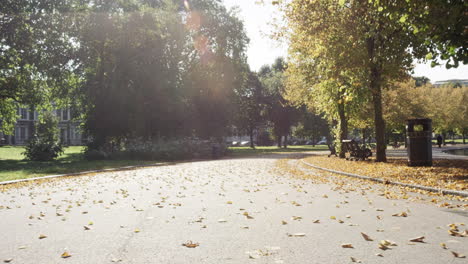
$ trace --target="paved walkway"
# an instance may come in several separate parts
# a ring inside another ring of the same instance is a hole
[[[427,202],[412,202],[408,200],[390,200],[381,195],[385,192],[383,185],[363,185],[351,180],[336,184],[301,179],[275,168],[278,160],[285,155],[270,155],[266,157],[186,163],[176,165],[53,180],[38,184],[9,189],[0,194],[0,261],[12,259],[11,263],[268,263],[351,263],[352,259],[366,263],[466,263],[466,259],[455,258],[450,251],[468,255],[468,237],[449,236],[447,225],[457,223],[460,233],[466,229],[461,223],[468,224],[467,212],[460,209],[443,209]],[[386,250],[378,249],[380,240],[390,240],[398,244]],[[295,159],[288,164],[313,176],[316,172],[303,169]],[[409,238],[424,236],[425,243],[409,242]],[[195,248],[188,248],[181,245],[190,241],[199,245]],[[374,241],[366,241],[360,232],[370,236]],[[65,259],[60,256],[66,251],[72,256]],[[342,248],[343,244],[351,244],[354,248]],[[443,249],[439,244],[444,242],[448,249]],[[391,216],[404,213],[407,217]],[[419,197],[428,200],[433,198]]]
[[[453,155],[445,152],[448,150],[459,149],[468,149],[468,145],[456,145],[454,146],[445,146],[441,148],[435,147],[432,148],[432,151],[433,159],[451,159],[464,160],[468,160],[468,156],[458,155]],[[387,155],[390,157],[398,157],[407,158],[407,150],[402,147],[398,149],[387,149]]]

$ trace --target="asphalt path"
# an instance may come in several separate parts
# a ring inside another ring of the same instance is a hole
[[[466,207],[442,208],[431,202],[434,198],[416,194],[410,199],[390,199],[381,193],[388,189],[382,185],[343,179],[338,183],[319,180],[319,172],[306,169],[291,155],[267,155],[269,156],[183,163],[174,165],[49,180],[7,187],[0,195],[0,260],[14,263],[270,263],[468,263],[467,258],[458,258],[452,253],[468,255],[468,237],[449,235],[449,224],[455,224],[460,235],[466,230],[467,215]],[[290,166],[291,170],[278,165],[286,156],[293,159],[282,163]],[[310,176],[307,180],[297,176],[294,170]],[[410,242],[410,240],[422,236],[424,242]],[[387,250],[379,249],[379,243],[387,245]],[[365,240],[361,232],[369,236],[372,241]],[[321,174],[321,178],[334,177]]]

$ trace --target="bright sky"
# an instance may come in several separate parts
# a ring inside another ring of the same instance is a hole
[[[269,6],[263,6],[255,4],[256,0],[222,0],[228,8],[235,6],[240,6],[239,16],[244,22],[247,34],[250,39],[250,43],[247,54],[248,56],[248,62],[252,70],[257,70],[263,65],[273,63],[275,58],[279,56],[287,57],[287,45],[278,43],[278,42],[269,38],[268,33],[272,31],[272,28],[269,24],[274,18],[278,16],[273,7]],[[455,69],[448,70],[443,66],[431,68],[429,64],[417,64],[414,70],[414,76],[426,76],[434,83],[435,81],[451,79],[468,79],[468,65],[462,65]]]

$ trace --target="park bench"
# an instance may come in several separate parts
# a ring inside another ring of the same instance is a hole
[[[372,151],[364,146],[361,147],[356,141],[352,140],[343,140],[342,143],[342,149],[343,147],[345,153],[349,153],[349,157],[346,158],[349,160],[365,160],[370,157],[372,156]]]

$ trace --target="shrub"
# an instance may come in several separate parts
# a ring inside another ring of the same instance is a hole
[[[122,150],[118,151],[106,152],[101,149],[97,150],[88,148],[85,152],[85,158],[90,159],[117,159],[146,160],[169,160],[206,159],[215,156],[216,158],[225,155],[227,152],[227,145],[218,143],[214,141],[204,140],[189,139],[167,140],[163,141],[136,139],[132,139],[125,142]],[[213,148],[217,150],[213,154]]]
[[[57,118],[50,112],[47,112],[42,115],[41,119],[37,125],[33,136],[28,142],[26,146],[24,154],[27,159],[35,161],[49,161],[53,160],[63,153],[63,147],[60,141],[58,134],[59,134]]]

